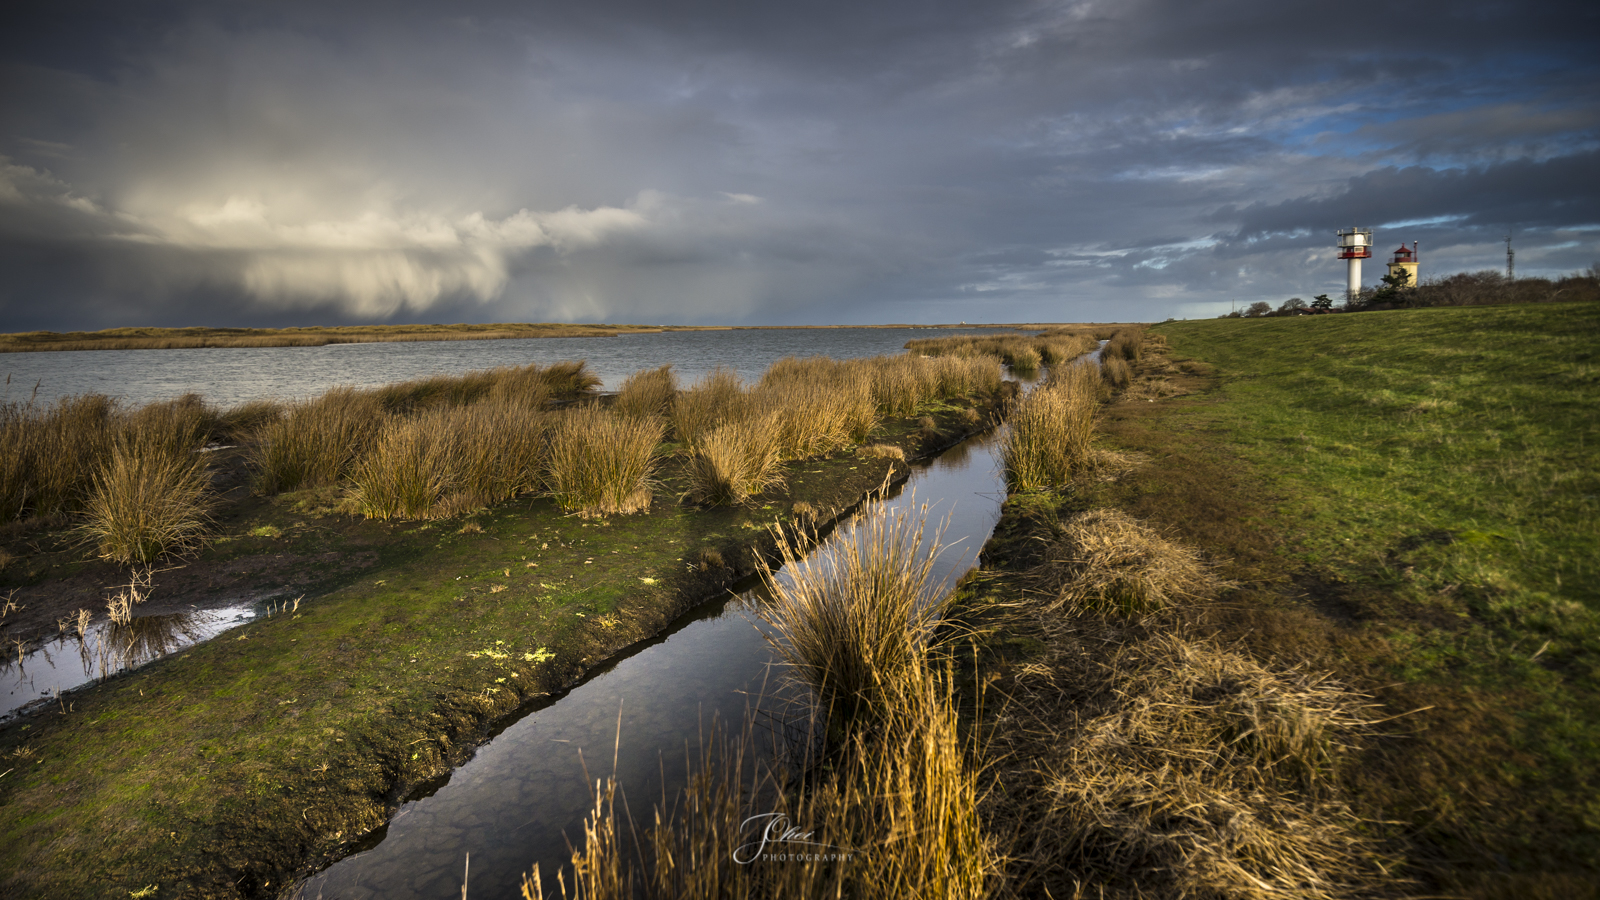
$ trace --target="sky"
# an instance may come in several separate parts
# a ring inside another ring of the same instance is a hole
[[[1210,317],[1244,304],[1343,291],[1334,232],[1355,225],[1376,230],[1369,286],[1399,242],[1419,241],[1423,277],[1505,267],[1505,235],[1513,233],[1518,275],[1562,276],[1600,263],[1600,4],[1474,0],[1349,5],[1283,0],[700,2],[625,0],[418,3],[53,1],[0,11],[0,332],[134,326],[270,326],[368,323],[555,321],[674,324],[839,324],[1118,321]]]

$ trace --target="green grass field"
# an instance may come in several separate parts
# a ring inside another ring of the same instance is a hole
[[[1342,636],[1332,657],[1336,667],[1390,702],[1434,707],[1401,719],[1356,781],[1367,802],[1415,841],[1417,865],[1484,897],[1506,878],[1530,891],[1544,872],[1595,873],[1600,857],[1600,526],[1600,305],[1586,304],[1432,309],[1318,317],[1176,322],[1159,326],[1177,359],[1201,360],[1215,371],[1215,389],[1172,410],[1158,428],[1172,449],[1191,439],[1214,446],[1261,503],[1252,530],[1272,561],[1260,570],[1334,621]]]

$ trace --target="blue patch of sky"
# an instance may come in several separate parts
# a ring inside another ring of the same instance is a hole
[[[1287,146],[1322,154],[1361,156],[1390,149],[1388,142],[1374,136],[1360,134],[1361,128],[1503,104],[1520,103],[1542,106],[1550,101],[1547,90],[1551,82],[1570,83],[1572,68],[1570,60],[1516,54],[1452,70],[1448,74],[1406,82],[1399,80],[1368,83],[1341,95],[1325,98],[1321,104],[1331,108],[1327,114],[1299,120],[1276,136]]]

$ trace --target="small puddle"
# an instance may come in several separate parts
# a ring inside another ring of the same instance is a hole
[[[41,646],[23,653],[20,659],[14,653],[0,662],[0,687],[5,691],[0,700],[0,721],[27,714],[60,699],[61,694],[100,679],[129,670],[200,643],[238,625],[249,622],[259,615],[258,605],[239,605],[177,614],[138,616],[121,625],[105,619],[90,624],[81,632],[73,629],[45,641]]]
[[[568,692],[514,721],[429,791],[406,802],[385,827],[371,834],[356,851],[299,886],[304,898],[436,898],[460,892],[464,858],[470,852],[470,888],[473,896],[517,896],[522,876],[537,862],[549,877],[571,858],[565,835],[581,836],[594,778],[616,774],[639,821],[649,820],[651,805],[677,793],[714,720],[737,727],[758,709],[777,714],[788,700],[761,622],[741,599],[731,596],[699,606],[655,640],[642,643]],[[917,468],[903,491],[881,502],[892,510],[927,505],[924,547],[944,528],[933,580],[951,586],[970,567],[998,520],[1006,491],[998,456],[1000,432],[967,440]],[[850,532],[846,524],[812,553],[826,553]]]

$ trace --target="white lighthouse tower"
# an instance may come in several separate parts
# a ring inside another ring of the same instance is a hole
[[[1348,260],[1347,296],[1353,299],[1361,290],[1361,276],[1362,260],[1370,257],[1372,244],[1372,229],[1360,229],[1353,226],[1349,230],[1337,232],[1339,240],[1339,258]]]

